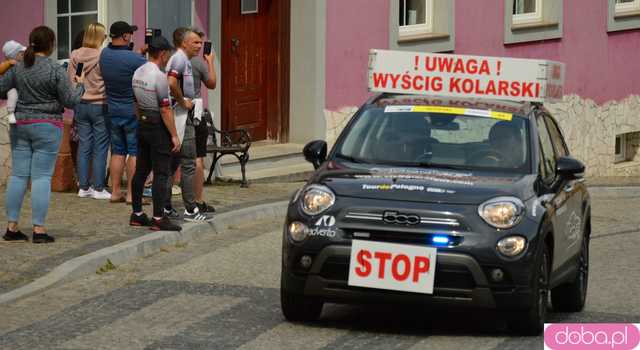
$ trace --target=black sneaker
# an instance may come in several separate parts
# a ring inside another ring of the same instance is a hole
[[[181,227],[171,222],[172,221],[166,216],[159,220],[155,218],[152,219],[152,224],[150,229],[154,231],[181,231]]]
[[[7,229],[5,234],[3,237],[4,240],[10,242],[18,242],[29,241],[29,238],[20,231],[18,231],[14,232]]]
[[[164,212],[164,216],[169,218],[170,219],[180,219],[180,215],[177,210],[173,208],[168,208],[170,209],[165,208],[163,212]]]
[[[148,216],[144,213],[141,215],[137,215],[133,212],[130,217],[130,226],[136,226],[140,227],[145,226],[151,226],[152,223]]]
[[[215,212],[215,208],[214,207],[209,205],[205,202],[201,202],[203,203],[196,203],[196,204],[198,208],[201,213],[213,213]]]
[[[32,242],[36,244],[45,243],[53,243],[55,240],[55,238],[45,233],[40,234],[34,232],[33,235]]]

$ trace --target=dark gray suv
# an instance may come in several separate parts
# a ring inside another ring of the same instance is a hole
[[[406,302],[495,309],[504,311],[512,329],[527,334],[540,334],[549,305],[558,311],[577,312],[583,309],[587,293],[589,238],[591,230],[589,194],[583,180],[584,164],[571,157],[558,125],[544,106],[538,104],[381,94],[370,99],[352,118],[327,156],[327,144],[323,141],[310,142],[304,149],[304,155],[317,169],[308,182],[290,201],[283,233],[281,304],[284,315],[289,321],[312,321],[319,317],[324,303]]]

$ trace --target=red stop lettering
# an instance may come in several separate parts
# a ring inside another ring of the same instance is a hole
[[[422,256],[417,256],[414,261],[413,282],[418,282],[421,273],[425,273],[428,272],[430,265],[430,261],[428,257]]]
[[[367,277],[371,272],[372,267],[370,262],[367,260],[372,258],[371,253],[367,250],[362,250],[360,251],[359,251],[356,258],[359,265],[355,270],[356,274],[361,277]]]
[[[385,269],[386,261],[390,259],[391,259],[392,255],[390,253],[376,252],[374,255],[376,259],[378,259],[379,262],[378,267],[379,265],[379,269],[378,278],[383,279],[385,275]]]
[[[410,274],[411,270],[411,261],[405,254],[401,254],[396,256],[393,260],[392,265],[392,275],[395,280],[399,281],[403,281],[407,279]],[[400,263],[403,263],[403,272],[401,273],[399,272],[400,268],[399,267]]]

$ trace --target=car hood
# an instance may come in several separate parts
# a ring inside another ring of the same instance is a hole
[[[446,170],[430,168],[384,167],[363,165],[359,164],[348,166],[344,163],[330,162],[318,170],[311,182],[321,183],[332,189],[337,196],[344,196],[367,199],[375,199],[433,203],[462,204],[480,204],[487,200],[502,196],[515,196],[525,201],[534,195],[534,188],[535,176],[531,175],[504,173]]]

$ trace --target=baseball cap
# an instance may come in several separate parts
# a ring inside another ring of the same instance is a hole
[[[2,50],[5,57],[9,59],[15,59],[18,54],[19,53],[26,50],[26,47],[17,42],[13,40],[10,40],[5,43]]]
[[[152,49],[159,50],[173,50],[174,48],[170,45],[168,41],[165,37],[160,35],[161,36],[156,36],[152,37],[151,41],[148,46]]]
[[[136,31],[137,31],[138,27],[134,25],[130,25],[126,22],[122,21],[117,21],[112,24],[110,28],[110,35],[112,38],[116,38],[121,36],[127,33],[132,33]]]

